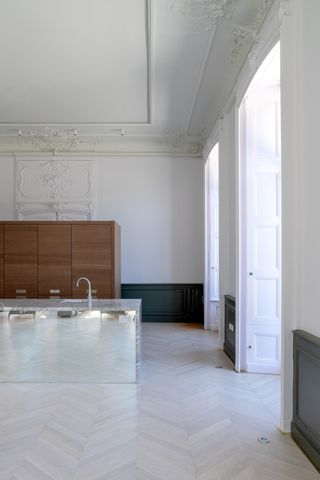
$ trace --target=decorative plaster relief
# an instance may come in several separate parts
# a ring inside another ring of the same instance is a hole
[[[177,0],[174,2],[169,4],[169,9],[180,13],[189,18],[194,29],[198,29],[211,30],[212,28],[217,22],[219,18],[225,18],[231,20],[233,16],[237,0],[196,0],[198,1],[190,0]]]
[[[16,198],[17,209],[19,218],[39,219],[70,219],[70,215],[75,219],[91,219],[93,215],[93,162],[86,160],[72,160],[58,159],[54,157],[50,157],[45,159],[17,159]]]
[[[22,147],[45,152],[50,152],[55,153],[64,151],[64,152],[77,150],[83,145],[93,146],[98,144],[100,140],[95,137],[79,137],[75,131],[61,131],[47,126],[45,127],[29,131],[20,136],[7,139],[8,143]]]
[[[78,138],[79,142],[76,149],[72,147],[68,148],[65,143],[62,149],[62,144],[44,144],[43,149],[31,142],[31,137],[24,133],[20,136],[0,136],[0,154],[10,152],[21,155],[31,155],[31,152],[51,152],[55,154],[59,153],[59,157],[65,154],[72,153],[72,155],[83,153],[87,155],[116,155],[120,154],[145,155],[171,154],[185,156],[200,156],[201,151],[200,138],[196,135],[191,135],[184,131],[170,129],[159,135],[131,135],[121,136],[119,135],[89,136]]]
[[[283,19],[283,18],[292,14],[292,0],[280,0],[279,14],[279,18],[282,23]]]
[[[173,3],[169,3],[169,9],[180,13],[190,19],[193,28],[199,29],[211,30],[220,20],[222,27],[230,29],[231,33],[231,60],[237,58],[244,48],[250,46],[255,40],[258,32],[268,10],[273,2],[273,0],[257,0],[257,7],[251,18],[243,25],[237,18],[237,8],[239,5],[239,0],[177,0]]]

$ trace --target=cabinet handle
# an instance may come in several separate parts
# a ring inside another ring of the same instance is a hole
[[[60,289],[50,289],[49,292],[51,294],[60,294]]]
[[[25,289],[16,289],[16,294],[26,294],[27,292],[27,290]]]

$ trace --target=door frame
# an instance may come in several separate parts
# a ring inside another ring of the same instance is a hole
[[[210,316],[210,301],[211,279],[210,273],[211,255],[211,238],[210,234],[211,228],[210,201],[211,189],[210,178],[209,159],[212,151],[219,142],[218,136],[215,136],[210,143],[210,147],[204,159],[204,224],[205,228],[204,243],[204,250],[205,254],[204,265],[204,329],[212,329],[212,326]],[[218,321],[218,328],[220,331],[220,321]]]
[[[235,371],[240,372],[245,370],[246,366],[246,281],[246,221],[246,197],[245,193],[246,177],[246,163],[244,160],[244,155],[242,138],[244,123],[244,112],[242,108],[248,89],[261,66],[272,50],[280,41],[279,31],[276,31],[271,37],[264,47],[256,61],[255,68],[251,70],[250,75],[244,77],[237,87],[235,101],[236,161],[236,196],[238,203],[238,207],[236,210],[236,242],[237,246],[236,255],[236,296],[237,308],[236,308]],[[281,365],[283,360],[281,352]]]

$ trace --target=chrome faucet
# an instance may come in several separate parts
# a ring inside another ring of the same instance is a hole
[[[77,281],[76,286],[79,287],[79,284],[81,280],[85,280],[88,284],[88,305],[89,309],[92,309],[92,294],[91,283],[88,278],[84,277],[80,277]]]

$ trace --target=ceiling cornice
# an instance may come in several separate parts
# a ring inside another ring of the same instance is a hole
[[[172,135],[111,135],[107,136],[89,135],[79,135],[74,131],[60,131],[54,128],[46,127],[33,131],[29,135],[22,134],[8,136],[0,135],[0,155],[15,153],[39,154],[48,153],[57,155],[62,154],[119,155],[164,155],[187,156],[201,156],[201,143],[199,138],[183,133]]]

